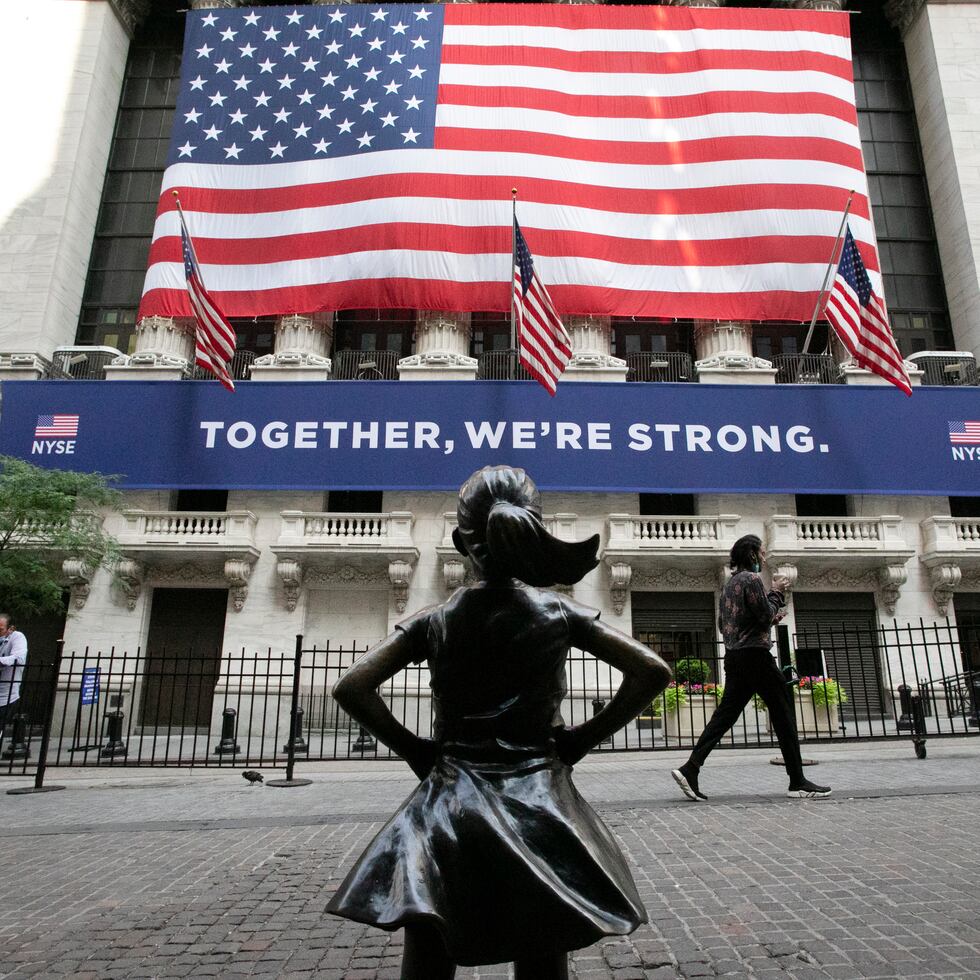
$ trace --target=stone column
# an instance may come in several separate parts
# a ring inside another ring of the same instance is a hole
[[[275,352],[256,359],[251,370],[251,380],[324,381],[328,379],[332,365],[329,357],[333,334],[333,313],[328,312],[307,315],[291,314],[280,317],[275,327]]]
[[[562,318],[572,342],[573,356],[563,375],[563,381],[626,381],[627,362],[611,355],[612,330],[610,316],[575,315]]]
[[[469,356],[471,332],[471,317],[469,313],[462,313],[435,311],[417,311],[415,335],[417,353],[399,361],[398,366],[400,380],[475,380],[477,368],[477,360]]]
[[[180,380],[193,368],[195,342],[193,321],[183,318],[148,316],[139,321],[137,325],[136,349],[132,355],[119,357],[105,369],[105,379],[110,380]]]
[[[696,369],[700,383],[775,383],[775,371],[770,362],[752,355],[752,328],[750,323],[743,321],[729,321],[695,320]]]

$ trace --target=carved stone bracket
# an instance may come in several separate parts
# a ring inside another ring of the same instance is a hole
[[[82,560],[75,558],[68,558],[63,561],[62,572],[70,590],[70,602],[72,607],[77,610],[83,609],[90,593],[90,582],[94,571]]]
[[[632,568],[629,563],[617,562],[609,566],[610,578],[610,594],[614,610],[617,615],[622,614],[629,592],[632,578]]]
[[[925,0],[887,0],[884,6],[884,12],[887,19],[895,26],[899,33],[903,36],[915,20],[919,12],[925,5]]]
[[[303,578],[303,567],[300,562],[290,559],[281,559],[277,562],[276,571],[283,584],[285,599],[285,603],[287,611],[293,612],[297,605]]]
[[[151,7],[151,0],[110,0],[111,5],[116,12],[120,20],[128,32],[132,35],[141,22],[149,14]]]
[[[241,612],[248,594],[248,582],[253,569],[253,564],[248,561],[240,559],[228,559],[224,565],[224,576],[230,587],[233,606],[236,612]]]
[[[467,573],[467,568],[465,562],[461,559],[448,559],[443,564],[443,577],[447,591],[453,591],[463,585],[466,579]]]
[[[130,611],[134,610],[140,595],[143,581],[145,577],[146,569],[142,563],[134,559],[124,558],[119,561],[116,567],[116,579],[126,599],[127,606]]]
[[[878,569],[877,576],[880,598],[888,615],[894,617],[896,605],[900,594],[901,587],[907,581],[908,573],[904,565],[889,565]]]
[[[784,591],[787,594],[792,591],[798,578],[798,569],[796,565],[792,564],[776,564],[774,574],[782,576],[786,581],[786,585]]]
[[[404,612],[407,602],[409,585],[414,568],[412,564],[406,561],[397,560],[389,563],[388,570],[389,580],[392,586],[396,609],[400,613]]]
[[[947,616],[949,603],[954,591],[961,583],[963,576],[959,565],[952,563],[944,563],[930,568],[929,572],[933,596],[939,615]]]

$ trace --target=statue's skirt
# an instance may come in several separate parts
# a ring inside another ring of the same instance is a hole
[[[366,849],[327,906],[327,911],[389,930],[425,921],[440,930],[452,959],[463,966],[512,961],[525,955],[582,948],[605,936],[629,934],[647,919],[625,860],[608,830],[571,783],[570,768],[555,757],[550,745],[532,752],[499,743],[493,762],[459,745],[447,745],[438,763]]]

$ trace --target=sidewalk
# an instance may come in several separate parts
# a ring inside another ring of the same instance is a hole
[[[651,922],[632,935],[575,953],[572,972],[590,980],[695,977],[980,977],[980,739],[932,740],[927,760],[916,760],[909,742],[807,747],[803,754],[821,763],[808,774],[835,787],[831,800],[803,802],[784,799],[785,773],[769,763],[772,750],[718,750],[701,776],[707,805],[682,800],[668,773],[684,756],[673,753],[593,755],[576,768],[576,785],[601,814],[629,856]],[[66,785],[64,793],[0,797],[0,825],[8,842],[0,875],[8,909],[0,928],[0,977],[273,977],[366,980],[398,976],[400,933],[391,935],[323,915],[323,907],[347,868],[416,782],[400,762],[297,763],[297,773],[315,780],[308,788],[279,789],[245,784],[238,770],[49,770],[46,783]],[[506,977],[503,967],[459,970],[459,977]],[[0,790],[31,783],[22,777],[0,781]]]

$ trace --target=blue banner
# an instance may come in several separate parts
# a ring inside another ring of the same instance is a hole
[[[917,388],[910,399],[890,387],[609,383],[562,383],[554,399],[532,382],[387,382],[241,383],[233,394],[210,382],[81,382],[6,382],[1,389],[0,452],[48,467],[118,474],[123,488],[333,489],[454,490],[475,469],[495,462],[525,467],[542,489],[568,491],[802,493],[980,495],[980,392],[975,388]]]

